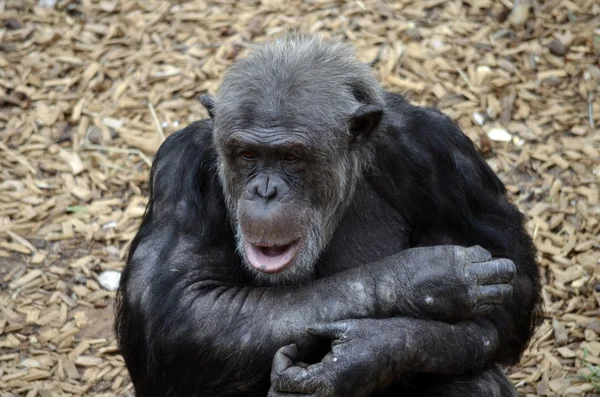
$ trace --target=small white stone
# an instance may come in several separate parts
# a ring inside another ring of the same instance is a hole
[[[53,8],[57,2],[57,0],[39,0],[38,3],[39,7],[44,8]]]
[[[490,139],[494,141],[506,142],[510,142],[512,140],[512,136],[509,132],[504,129],[500,128],[494,128],[490,130],[487,134]]]
[[[106,252],[107,250],[108,255],[114,258],[120,258],[120,253],[119,248],[113,245],[110,245],[106,247]]]
[[[102,121],[104,125],[110,128],[117,129],[121,128],[123,124],[122,120],[110,117],[103,117]]]
[[[513,144],[518,147],[520,147],[524,146],[525,142],[526,141],[519,137],[514,137],[513,140]]]
[[[477,124],[481,126],[486,122],[486,118],[482,113],[478,112],[474,112],[472,118],[473,116],[473,119]]]
[[[334,357],[333,360],[333,362],[337,362],[338,358],[336,357]]]
[[[445,44],[442,40],[438,39],[434,39],[431,41],[431,45],[434,50],[438,50],[442,48]]]
[[[491,71],[492,71],[490,67],[486,65],[481,65],[476,68],[476,70],[478,73],[485,74],[491,73]]]
[[[113,221],[110,221],[101,226],[103,231],[115,228],[117,226],[117,222]]]
[[[428,304],[433,304],[434,300],[431,296],[427,296],[425,299],[425,302]]]
[[[489,340],[485,340],[484,343],[485,346],[489,346],[490,345],[490,341]]]
[[[117,290],[119,285],[121,274],[120,272],[112,270],[108,270],[101,273],[98,278],[98,281],[102,287],[109,291],[113,291]]]

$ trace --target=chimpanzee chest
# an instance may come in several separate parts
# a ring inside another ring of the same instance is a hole
[[[317,278],[324,277],[346,269],[371,263],[410,247],[411,230],[406,219],[379,196],[369,183],[361,183],[357,188],[351,204],[339,225],[330,243],[322,255],[317,268]]]

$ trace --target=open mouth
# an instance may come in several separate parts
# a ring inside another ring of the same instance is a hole
[[[253,244],[246,241],[244,245],[244,249],[248,260],[253,267],[259,271],[266,273],[277,273],[289,266],[296,256],[299,250],[299,239],[290,243],[282,245],[258,244]]]

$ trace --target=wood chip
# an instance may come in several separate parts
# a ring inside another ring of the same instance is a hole
[[[229,1],[189,2],[114,0],[74,1],[68,0],[0,1],[0,394],[38,397],[101,395],[126,396],[134,393],[115,342],[113,328],[114,293],[98,283],[101,275],[121,272],[129,243],[147,206],[149,166],[164,137],[208,114],[196,98],[202,93],[215,92],[226,68],[249,52],[249,48],[291,28],[347,38],[387,89],[408,93],[415,102],[437,107],[459,122],[509,188],[509,196],[524,214],[539,254],[545,311],[540,327],[520,365],[508,369],[522,396],[582,396],[594,394],[592,383],[577,376],[596,361],[583,362],[584,350],[589,360],[600,360],[598,337],[600,333],[600,194],[600,66],[600,24],[597,1],[475,0],[378,1],[293,0],[283,8],[275,1],[253,3]]]

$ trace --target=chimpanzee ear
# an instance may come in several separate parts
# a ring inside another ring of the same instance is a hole
[[[349,143],[350,148],[353,149],[358,147],[368,140],[379,124],[383,111],[382,107],[375,105],[363,105],[356,110],[350,118],[349,129],[351,135]]]
[[[198,99],[203,106],[204,106],[208,113],[211,118],[214,118],[214,105],[215,107],[214,99],[208,94],[201,94],[198,98]]]

